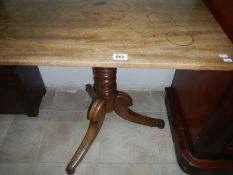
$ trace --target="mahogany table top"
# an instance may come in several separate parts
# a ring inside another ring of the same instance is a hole
[[[201,0],[89,0],[0,0],[0,65],[35,65],[58,66],[77,66],[100,67],[122,67],[145,68],[162,68],[204,70],[233,70],[233,63],[223,61],[218,54],[223,54],[233,58],[233,46],[205,5]],[[113,54],[127,54],[128,60],[113,60]]]

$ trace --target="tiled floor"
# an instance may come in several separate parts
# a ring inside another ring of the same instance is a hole
[[[12,115],[0,115],[0,175],[65,175],[65,167],[80,143],[87,129],[89,123],[86,117],[86,111],[91,101],[89,97],[85,92],[80,90],[75,93],[59,91],[48,91],[42,102],[39,117],[35,118],[29,118],[23,115],[18,116]],[[82,162],[76,170],[76,175],[184,175],[177,165],[167,117],[166,110],[164,103],[164,92],[127,91],[134,100],[134,105],[132,109],[143,114],[150,116],[164,119],[166,123],[165,129],[161,130],[132,123],[122,119],[113,113],[107,114],[103,127],[89,151]]]

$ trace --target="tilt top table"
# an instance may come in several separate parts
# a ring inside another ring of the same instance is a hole
[[[90,124],[86,134],[80,146],[67,167],[67,174],[73,174],[76,167],[81,161],[100,129],[106,113],[114,111],[120,116],[130,121],[150,126],[164,128],[164,121],[143,116],[132,111],[128,108],[132,105],[132,99],[125,93],[117,90],[116,81],[116,70],[118,67],[135,68],[162,68],[204,70],[233,70],[233,64],[229,62],[224,62],[220,55],[229,61],[233,54],[232,44],[223,32],[201,0],[130,0],[126,1],[120,0],[116,1],[112,0],[71,0],[67,1],[61,0],[2,0],[0,3],[0,65],[35,65],[58,66],[88,66],[93,67],[94,73],[94,87],[87,85],[87,91],[93,99],[92,103],[87,114]],[[124,60],[113,60],[113,54],[124,54]]]

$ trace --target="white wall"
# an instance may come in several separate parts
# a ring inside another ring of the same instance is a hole
[[[164,90],[164,87],[171,85],[172,79],[174,75],[175,70],[153,69],[131,69],[119,68],[117,75],[117,83],[119,89],[123,89],[148,90],[148,89],[155,90]],[[92,85],[93,81],[92,70],[91,68],[63,67],[47,67],[41,66],[43,67],[39,67],[42,77],[47,88],[54,88],[59,89],[74,90],[78,88],[84,89],[86,84],[91,83]]]

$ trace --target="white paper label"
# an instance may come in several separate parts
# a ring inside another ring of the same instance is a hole
[[[113,54],[113,60],[117,60],[120,61],[118,60],[123,61],[127,61],[128,57],[128,55],[126,54]]]
[[[219,57],[222,58],[227,58],[230,57],[226,54],[219,54]]]
[[[233,62],[233,60],[230,58],[223,58],[223,61],[226,62],[230,63]]]

